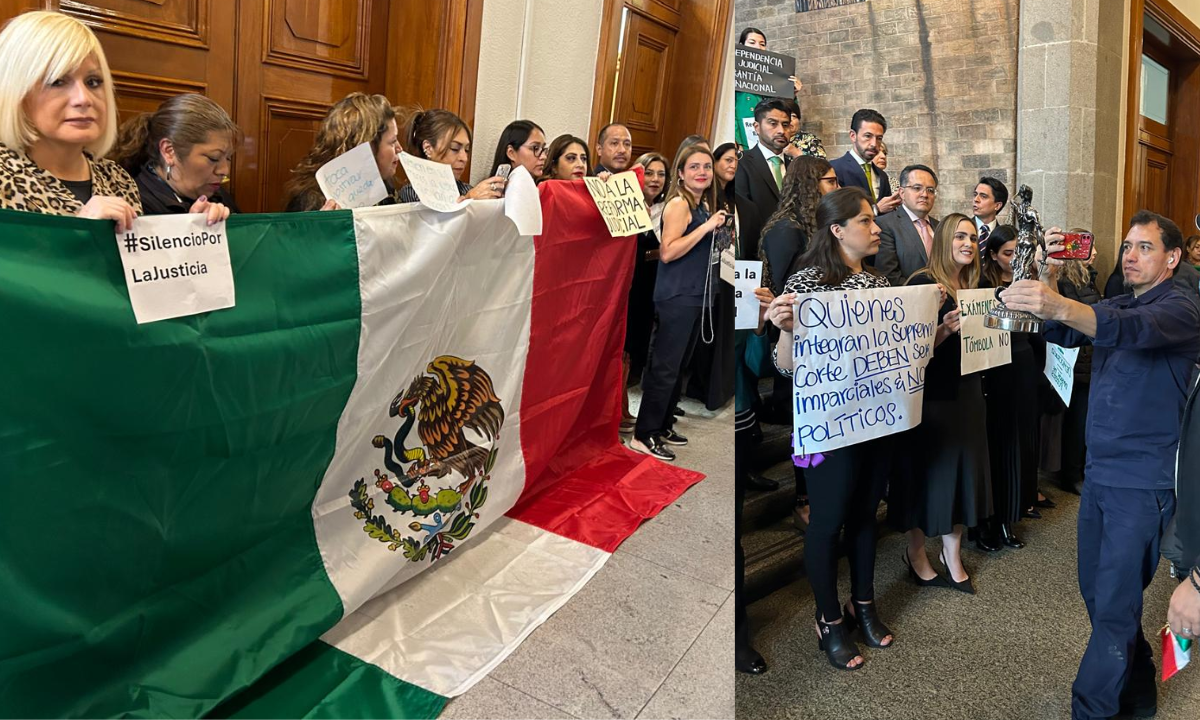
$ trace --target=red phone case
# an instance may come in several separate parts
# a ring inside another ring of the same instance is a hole
[[[1094,237],[1092,233],[1063,233],[1064,251],[1050,253],[1049,257],[1059,259],[1087,260],[1091,254]]]

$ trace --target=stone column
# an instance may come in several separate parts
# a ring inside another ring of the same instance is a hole
[[[1094,231],[1101,252],[1096,266],[1103,280],[1111,266],[1124,229],[1116,227],[1120,132],[1123,26],[1123,9],[1111,0],[1020,0],[1017,173],[1018,184],[1027,184],[1034,190],[1034,202],[1047,226],[1084,227]]]

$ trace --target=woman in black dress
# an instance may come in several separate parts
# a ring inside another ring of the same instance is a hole
[[[862,666],[863,658],[848,635],[855,625],[861,625],[865,642],[875,648],[890,647],[894,635],[879,618],[874,602],[876,513],[891,465],[893,439],[885,436],[823,454],[823,460],[807,470],[813,518],[807,532],[804,550],[805,570],[816,599],[818,643],[835,669],[855,670]],[[817,210],[817,229],[797,271],[786,280],[783,294],[771,302],[767,318],[781,331],[773,352],[778,372],[789,377],[793,374],[793,309],[797,293],[829,292],[889,287],[887,279],[863,261],[879,252],[880,234],[869,199],[860,188],[845,188],[823,196]],[[837,590],[839,540],[844,536],[851,572],[851,603],[840,605]]]
[[[654,225],[653,229],[639,234],[634,252],[634,270],[628,298],[626,334],[624,349],[624,375],[623,411],[620,429],[622,433],[633,433],[636,418],[629,411],[629,388],[639,382],[646,363],[655,316],[653,297],[658,266],[662,215],[668,174],[667,160],[657,153],[646,153],[634,161],[644,169],[643,194],[648,212]]]
[[[908,285],[938,284],[947,294],[939,313],[933,356],[926,370],[921,424],[897,438],[897,446],[908,448],[907,469],[893,476],[888,500],[889,522],[898,530],[907,532],[909,542],[902,559],[917,585],[951,587],[974,595],[975,590],[961,560],[961,544],[964,527],[975,527],[992,515],[990,468],[987,440],[986,409],[979,372],[961,376],[960,312],[957,306],[957,291],[977,287],[980,274],[974,221],[956,212],[942,219],[935,232],[929,265],[909,278]],[[924,550],[927,536],[942,536],[942,559],[950,579],[937,574]]]
[[[987,408],[988,448],[990,460],[994,514],[985,525],[976,544],[983,550],[998,549],[998,544],[1017,549],[1025,546],[1012,529],[1020,519],[1022,509],[1030,506],[1036,501],[1038,462],[1039,405],[1036,401],[1042,366],[1038,364],[1033,343],[1040,341],[1040,335],[1012,332],[1011,337],[1011,363],[990,369],[983,373],[983,385]],[[1012,281],[1011,261],[1016,247],[1016,229],[1002,224],[990,235],[983,260],[980,288],[1006,288]]]

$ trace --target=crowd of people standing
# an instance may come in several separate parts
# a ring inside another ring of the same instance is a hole
[[[754,476],[742,455],[755,453],[760,417],[791,424],[791,407],[780,412],[776,396],[791,397],[793,309],[797,294],[936,284],[942,299],[923,395],[922,421],[916,428],[821,454],[795,456],[797,525],[804,534],[804,568],[816,602],[815,635],[831,666],[856,671],[865,659],[851,635],[857,626],[868,648],[889,648],[898,637],[883,621],[887,608],[876,608],[873,584],[877,508],[885,501],[888,526],[908,536],[901,562],[916,586],[976,593],[962,550],[965,540],[987,554],[1025,547],[1017,527],[1055,505],[1038,486],[1041,469],[1067,492],[1081,494],[1078,553],[1080,590],[1094,628],[1072,693],[1074,718],[1105,717],[1154,707],[1154,666],[1141,627],[1141,593],[1155,573],[1161,540],[1174,509],[1175,458],[1182,408],[1200,356],[1200,296],[1194,271],[1200,258],[1200,237],[1186,244],[1172,220],[1144,210],[1133,217],[1114,276],[1102,300],[1093,260],[1052,258],[1065,244],[1062,230],[1049,228],[1030,280],[1013,281],[1018,229],[1002,221],[1011,197],[1002,179],[981,176],[973,190],[970,211],[935,214],[940,184],[936,169],[916,161],[901,168],[893,186],[884,143],[888,120],[873,109],[859,109],[850,116],[847,153],[829,160],[821,140],[801,130],[799,108],[793,99],[764,97],[753,103],[753,126],[735,182],[742,259],[763,261],[762,324],[738,338],[739,388],[753,388],[738,400],[739,506],[746,490],[775,490],[777,483]],[[959,292],[979,288],[993,288],[1011,309],[1028,311],[1045,320],[1042,331],[1011,333],[1011,362],[980,372],[961,374]],[[1048,343],[1080,348],[1069,405],[1061,402],[1043,374]],[[736,666],[745,673],[764,673],[767,662],[754,650],[743,604],[738,605]],[[851,596],[844,605],[836,592],[839,550],[850,562]],[[766,49],[764,33],[747,27],[740,42]],[[759,378],[775,377],[776,391],[770,401],[756,392]],[[1200,635],[1194,619],[1173,630],[1184,639]],[[929,537],[940,538],[937,565],[926,555]],[[1178,620],[1196,611],[1182,584],[1187,611],[1172,609]],[[1194,566],[1194,548],[1183,554],[1184,573]],[[773,356],[773,369],[758,360]]]

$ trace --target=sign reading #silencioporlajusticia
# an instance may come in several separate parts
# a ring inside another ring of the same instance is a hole
[[[138,217],[128,232],[116,235],[133,310],[139,324],[231,307],[235,304],[234,285],[224,220],[208,227],[205,214]]]
[[[793,339],[794,441],[797,454],[826,452],[915,427],[920,423],[926,367],[932,355],[940,295],[935,285],[802,294],[797,297]]]
[[[735,91],[791,99],[794,95],[795,89],[790,77],[795,75],[795,58],[743,45],[736,45],[735,50]]]

